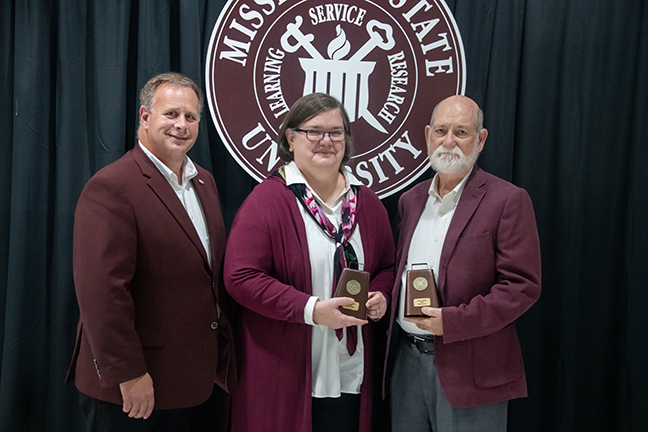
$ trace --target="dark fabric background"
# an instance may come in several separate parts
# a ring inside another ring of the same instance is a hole
[[[644,431],[648,422],[648,140],[648,3],[642,0],[449,0],[464,41],[468,69],[466,93],[485,108],[485,125],[490,133],[480,163],[481,167],[528,190],[535,206],[543,253],[543,292],[540,301],[517,322],[526,360],[530,397],[510,403],[509,431]],[[203,62],[212,28],[225,2],[200,0],[173,1],[143,0],[98,1],[62,0],[3,0],[0,4],[0,276],[0,346],[0,431],[80,431],[82,414],[77,407],[75,388],[61,385],[73,345],[78,312],[71,275],[71,243],[74,206],[84,184],[95,171],[118,158],[133,145],[137,123],[137,91],[147,79],[158,73],[176,69],[203,85]],[[205,110],[198,142],[190,156],[215,174],[228,224],[255,183],[229,156]],[[397,195],[383,200],[393,219],[396,215]],[[383,422],[375,430],[389,430]]]

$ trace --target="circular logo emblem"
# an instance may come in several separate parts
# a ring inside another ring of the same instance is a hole
[[[463,45],[455,22],[443,0],[392,0],[372,1],[352,0],[342,3],[328,3],[317,0],[230,0],[222,11],[212,33],[206,60],[206,89],[211,115],[223,142],[237,162],[256,180],[261,181],[282,164],[277,154],[276,133],[293,103],[302,96],[314,92],[323,92],[333,95],[343,103],[350,117],[356,150],[348,166],[357,178],[383,198],[404,189],[429,167],[424,131],[435,105],[447,96],[464,93],[466,72]]]
[[[413,283],[413,287],[418,291],[424,291],[428,286],[428,281],[423,277],[418,277],[414,279]]]
[[[361,284],[356,280],[351,280],[347,283],[346,288],[349,294],[354,295],[356,295],[360,293],[361,289]]]

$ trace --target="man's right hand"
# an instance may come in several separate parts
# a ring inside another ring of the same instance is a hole
[[[154,408],[154,395],[153,382],[150,375],[147,373],[139,377],[119,384],[123,400],[123,410],[130,418],[142,418],[147,419],[151,414]]]

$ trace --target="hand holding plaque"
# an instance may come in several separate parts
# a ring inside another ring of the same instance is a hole
[[[334,297],[349,297],[353,299],[354,303],[344,306],[340,306],[340,310],[343,314],[355,317],[363,320],[367,319],[366,303],[368,298],[368,289],[370,278],[370,274],[365,271],[357,270],[348,268],[344,268],[337,285]]]
[[[406,280],[405,305],[404,316],[409,317],[426,316],[421,310],[424,307],[439,307],[440,305],[433,270],[427,267],[427,264],[416,263],[411,265],[411,270],[407,271]],[[414,266],[425,266],[425,268],[415,270]]]

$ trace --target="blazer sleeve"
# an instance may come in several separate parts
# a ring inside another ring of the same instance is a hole
[[[494,269],[484,268],[483,272],[486,276],[482,282],[492,280],[496,283],[485,282],[492,285],[482,294],[477,286],[475,294],[468,303],[443,308],[444,342],[448,343],[485,336],[496,332],[513,322],[527,310],[540,297],[540,278],[541,273],[540,246],[532,203],[527,192],[520,188],[515,188],[504,204],[498,221],[495,221],[494,238],[487,246],[476,243],[470,246],[493,250],[484,252],[484,257],[488,254],[493,255]],[[461,262],[465,266],[493,266],[492,262]]]
[[[88,182],[79,199],[75,213],[73,251],[73,269],[75,286],[83,329],[95,359],[97,371],[101,376],[101,385],[105,387],[113,386],[142,375],[147,372],[140,342],[134,327],[134,307],[129,288],[135,271],[136,261],[137,236],[135,218],[129,201],[114,182],[99,173]]]
[[[273,319],[297,323],[305,323],[304,309],[310,295],[305,292],[306,278],[307,269],[302,268],[310,263],[304,263],[300,236],[294,224],[293,216],[288,208],[288,202],[276,191],[277,185],[269,186],[268,180],[254,189],[239,210],[232,225],[225,256],[224,273],[225,287],[232,297],[243,306],[257,313]],[[300,284],[299,290],[293,285]]]

